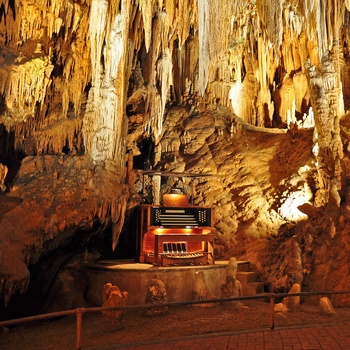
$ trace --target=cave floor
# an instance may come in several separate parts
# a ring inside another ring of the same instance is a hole
[[[248,300],[243,303],[239,302],[222,303],[198,306],[179,306],[169,307],[168,312],[162,316],[152,317],[146,315],[144,310],[130,310],[125,313],[122,323],[122,328],[112,324],[101,316],[101,312],[83,313],[81,344],[83,348],[109,346],[113,345],[120,346],[136,342],[143,342],[155,340],[168,340],[174,338],[199,335],[206,335],[229,332],[265,330],[269,329],[270,315],[270,306],[268,302],[261,300]],[[3,330],[0,334],[0,348],[4,350],[13,350],[24,349],[28,350],[45,349],[73,349],[76,343],[76,317],[67,316],[42,322],[35,322],[14,326]],[[290,327],[315,325],[342,324],[350,322],[350,308],[336,308],[336,315],[330,316],[321,315],[318,306],[308,304],[304,302],[297,311],[285,313],[275,313],[275,329],[282,327]]]

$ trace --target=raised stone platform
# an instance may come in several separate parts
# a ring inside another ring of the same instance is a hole
[[[129,292],[128,305],[141,305],[145,303],[148,287],[153,279],[161,279],[165,285],[169,302],[189,301],[194,300],[193,293],[193,288],[197,272],[202,271],[210,293],[217,298],[221,298],[221,286],[226,282],[226,268],[228,264],[228,260],[220,261],[216,261],[215,265],[189,266],[154,266],[150,264],[138,263],[131,260],[107,260],[94,263],[87,264],[87,271],[90,281],[90,286],[87,292],[87,299],[97,305],[102,305],[102,294],[103,284],[110,283],[119,287],[122,292],[124,291]],[[237,278],[239,281],[239,273],[249,271],[249,262],[245,261],[238,261],[238,267]],[[244,293],[244,284],[243,287],[243,295],[249,295]]]

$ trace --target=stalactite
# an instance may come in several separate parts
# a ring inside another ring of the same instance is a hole
[[[121,6],[121,12],[116,14],[108,13],[108,4],[105,0],[102,7],[98,0],[92,2],[92,9],[90,15],[90,31],[92,74],[92,88],[90,92],[88,107],[84,122],[84,130],[86,149],[91,155],[94,160],[98,161],[113,160],[119,162],[121,169],[124,165],[124,145],[122,141],[125,133],[125,117],[124,113],[125,85],[125,72],[129,70],[128,66],[132,63],[128,61],[129,55],[125,54],[128,46],[128,37],[130,2],[123,0]],[[101,63],[102,57],[104,60],[104,68]]]
[[[92,219],[95,215],[103,223],[108,222],[109,218],[112,222],[112,249],[115,249],[119,239],[119,236],[123,227],[126,212],[127,204],[127,200],[121,200],[129,195],[126,191],[125,193],[120,193],[118,197],[110,198],[98,204],[94,214],[92,212]]]
[[[61,91],[62,95],[62,114],[67,116],[69,103],[73,102],[75,115],[79,114],[81,103],[81,98],[89,78],[89,66],[84,58],[87,51],[82,49],[86,47],[84,35],[87,35],[84,18],[88,8],[82,4],[72,4],[66,0],[48,3],[40,0],[34,3],[14,2],[0,22],[0,28],[6,33],[4,37],[6,41],[2,48],[4,53],[5,63],[1,68],[0,77],[0,91],[5,98],[4,102],[7,108],[5,113],[7,116],[5,124],[10,124],[25,121],[34,118],[37,124],[31,124],[33,129],[39,129],[47,126],[48,120],[53,121],[50,116],[44,118],[47,108],[47,97],[52,90]],[[63,67],[65,82],[58,78],[52,79],[53,64],[52,60],[55,55],[59,61],[65,54],[64,45],[71,45],[71,60],[67,60],[67,67]],[[31,49],[31,44],[26,41],[40,41],[46,36],[51,39],[54,33],[57,39],[57,46],[51,46],[49,50],[45,44],[38,44],[34,53]],[[65,26],[64,35],[64,40],[71,40],[70,32],[76,31],[75,43],[62,42],[59,38],[62,26]],[[35,142],[29,142],[25,148],[32,154],[36,152]],[[16,145],[21,145],[23,138],[14,141]],[[34,117],[39,109],[42,113],[40,117]],[[13,55],[17,56],[17,60],[13,61]],[[48,147],[57,151],[61,145],[57,148]],[[83,42],[81,47],[76,46]],[[45,20],[41,21],[41,15]]]
[[[256,4],[260,19],[264,26],[266,30],[267,34],[267,38],[274,46],[276,51],[280,48],[282,41],[283,30],[282,15],[282,7],[283,3],[278,0],[257,0]]]
[[[144,27],[145,39],[145,43],[146,51],[148,52],[150,47],[152,35],[152,28],[153,10],[154,0],[140,0],[139,2],[140,10],[142,14],[143,23]]]
[[[97,96],[99,92],[102,66],[101,68],[101,60],[103,44],[106,33],[105,34],[107,20],[108,0],[93,0],[91,4],[90,13],[90,23],[89,28],[90,36],[92,71],[92,84],[96,91]]]
[[[6,15],[8,14],[8,10],[10,6],[10,2],[5,0],[1,0],[0,2],[0,6],[4,9],[4,14]]]
[[[163,121],[163,113],[161,97],[159,94],[154,91],[155,92],[152,103],[150,112],[151,116],[149,125],[148,130],[149,135],[152,132],[156,137],[156,143],[158,143],[160,134],[161,134]]]
[[[227,107],[231,106],[231,102],[230,95],[231,85],[227,83],[228,84],[224,84],[221,82],[216,81],[210,84],[210,88],[208,88],[207,95],[207,99],[210,103],[215,104],[219,104]]]
[[[159,123],[157,129],[157,137],[159,136],[162,130],[163,118],[166,102],[168,97],[168,93],[171,85],[173,85],[172,78],[172,72],[173,68],[172,63],[170,50],[167,47],[164,51],[163,56],[158,64],[158,69],[157,74],[160,81],[161,87],[161,110],[159,118]]]
[[[18,271],[17,270],[18,275],[16,277],[19,279],[16,279],[12,276],[7,276],[1,277],[0,282],[0,291],[5,307],[7,307],[14,292],[19,291],[20,293],[24,293],[28,287],[29,281],[29,273],[24,263],[23,262],[15,267]]]
[[[61,154],[63,149],[66,148],[73,152],[77,150],[81,152],[83,148],[82,139],[78,137],[76,140],[76,135],[81,135],[82,131],[82,118],[76,118],[69,120],[64,120],[57,126],[55,128],[49,127],[45,129],[41,129],[37,131],[33,130],[33,125],[31,121],[17,124],[14,128],[14,132],[16,141],[14,146],[16,150],[23,150],[27,155],[44,154]],[[31,139],[33,141],[27,141]]]
[[[200,95],[204,96],[205,91],[209,82],[215,79],[216,70],[220,65],[220,61],[222,61],[228,48],[228,41],[230,30],[232,10],[232,3],[229,1],[222,1],[219,3],[213,0],[198,0],[198,37],[199,43],[198,66],[198,88]],[[220,17],[220,21],[216,20]]]
[[[209,79],[209,25],[209,0],[198,0],[198,24],[199,46],[199,67],[198,88],[200,95],[204,95],[206,87],[208,83]]]
[[[177,33],[179,40],[179,46],[182,47],[185,43],[189,35],[191,26],[195,24],[194,22],[197,17],[198,13],[198,9],[197,7],[196,0],[186,1],[187,2],[179,1],[175,10],[176,12],[175,18],[176,22]]]
[[[47,89],[51,83],[50,77],[53,67],[49,57],[37,57],[39,58],[34,58],[27,62],[13,66],[2,66],[0,71],[1,93],[6,96],[6,105],[10,110],[15,109],[18,111],[17,116],[18,119],[25,118],[26,113],[34,113],[35,108],[37,103],[43,104],[47,91]]]
[[[318,46],[318,54],[319,62],[311,62],[311,64],[319,64],[322,58],[332,47],[334,42],[339,41],[340,29],[344,19],[344,13],[346,4],[342,1],[336,0],[318,1],[304,0],[303,9],[304,7],[304,17],[310,20],[305,20],[305,26],[307,35],[310,41],[315,41]]]
[[[119,240],[119,237],[123,227],[125,218],[127,201],[125,200],[118,204],[117,210],[112,211],[113,224],[112,231],[112,248],[114,251],[116,247]]]
[[[321,58],[327,53],[328,47],[328,41],[326,15],[326,9],[325,2],[321,1],[320,1],[316,9],[316,31],[318,34],[318,50],[320,58]]]

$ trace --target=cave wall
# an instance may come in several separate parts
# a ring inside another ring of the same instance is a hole
[[[345,112],[349,109],[349,2],[334,0],[320,1],[247,1],[239,3],[211,0],[129,0],[47,1],[2,0],[0,10],[0,107],[0,161],[3,165],[0,226],[0,282],[1,297],[8,303],[12,293],[25,291],[29,276],[27,265],[35,263],[43,252],[43,241],[50,241],[82,225],[92,227],[95,220],[113,226],[111,245],[116,247],[126,211],[137,204],[139,185],[132,168],[133,161],[141,155],[144,168],[153,168],[218,173],[222,179],[199,184],[196,195],[198,204],[206,203],[215,207],[214,221],[219,243],[225,247],[227,253],[251,258],[272,284],[286,273],[290,283],[296,280],[287,272],[268,271],[262,266],[271,263],[254,243],[257,239],[282,235],[281,227],[289,222],[300,236],[298,243],[303,248],[305,231],[294,228],[302,218],[310,221],[314,237],[320,229],[342,245],[340,264],[346,265],[348,201],[347,178],[347,155],[348,135]],[[307,203],[316,208],[327,208],[327,221],[319,223],[312,211],[286,213],[291,202],[295,207]],[[145,139],[152,143],[152,154],[143,155],[140,149]],[[313,268],[307,270],[310,289],[320,272]],[[348,281],[342,278],[336,283],[337,289],[348,287]],[[79,210],[82,201],[89,204],[83,210]]]

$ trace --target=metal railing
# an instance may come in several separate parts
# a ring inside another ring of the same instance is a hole
[[[82,317],[84,313],[93,312],[98,312],[116,310],[135,310],[164,307],[179,306],[200,304],[215,303],[250,300],[265,299],[269,299],[270,305],[270,315],[269,324],[272,331],[275,327],[275,319],[274,315],[275,303],[275,299],[290,297],[323,295],[324,296],[338,294],[350,294],[350,290],[343,290],[341,291],[309,292],[291,293],[264,293],[251,296],[246,296],[229,298],[215,299],[200,300],[177,302],[171,302],[159,304],[153,304],[131,305],[125,306],[103,307],[79,308],[76,309],[43,314],[5,321],[0,321],[0,328],[12,325],[45,319],[65,316],[76,315],[76,350],[81,350],[82,324]]]

